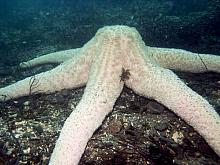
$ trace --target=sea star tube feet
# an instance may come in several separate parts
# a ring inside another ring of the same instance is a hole
[[[61,64],[50,71],[39,74],[35,76],[39,83],[35,89],[34,93],[49,93],[63,89],[75,88],[86,84],[86,88],[83,97],[66,121],[61,132],[50,160],[50,164],[55,165],[65,164],[65,165],[78,163],[89,139],[97,128],[100,126],[105,117],[113,108],[115,102],[122,90],[124,84],[139,94],[154,99],[163,104],[197,130],[220,157],[220,117],[209,103],[202,97],[188,87],[169,69],[174,69],[183,71],[198,72],[213,71],[220,72],[220,57],[215,55],[199,54],[177,49],[157,48],[146,46],[137,30],[127,26],[117,25],[115,26],[108,26],[101,28],[91,40],[81,48],[74,50],[69,50],[66,55],[64,51],[39,57],[29,62],[25,62],[31,66],[53,62],[61,62]],[[27,95],[30,88],[29,83],[31,78],[30,77],[16,83],[0,89],[0,100],[4,101],[12,98],[16,98]],[[123,71],[128,73],[125,79]]]

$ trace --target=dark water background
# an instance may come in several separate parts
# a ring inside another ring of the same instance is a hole
[[[85,43],[92,37],[98,29],[106,25],[111,25],[122,24],[136,27],[141,34],[147,45],[163,47],[183,48],[194,52],[220,54],[220,0],[140,0],[0,0],[0,75],[7,72],[7,67],[16,65],[20,62],[36,56],[55,51],[72,48],[79,47]]]

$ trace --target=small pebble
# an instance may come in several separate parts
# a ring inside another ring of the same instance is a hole
[[[172,138],[176,143],[181,144],[183,143],[183,140],[184,136],[182,132],[174,132],[172,136]]]
[[[148,109],[154,114],[160,114],[164,111],[165,107],[162,105],[154,101],[150,101],[147,105],[147,109]]]
[[[212,91],[212,95],[217,96],[215,97],[220,97],[220,90],[214,90],[216,91]]]
[[[61,95],[65,97],[66,97],[70,95],[70,91],[66,89],[64,89],[61,91]]]
[[[154,128],[159,131],[161,131],[161,132],[166,130],[167,128],[168,130],[168,125],[165,123],[158,123]]]
[[[28,148],[23,150],[24,155],[25,154],[29,154],[30,152],[30,147]]]
[[[113,122],[112,120],[109,126],[109,129],[111,133],[115,134],[119,132],[120,132],[120,131],[122,127],[122,122],[118,120],[114,119],[113,118]]]
[[[33,125],[33,128],[37,133],[42,134],[44,132],[42,126],[40,125]]]
[[[61,104],[65,103],[65,99],[63,95],[57,95],[56,98],[56,103]]]
[[[24,104],[24,106],[29,106],[30,105],[30,101],[25,101]]]

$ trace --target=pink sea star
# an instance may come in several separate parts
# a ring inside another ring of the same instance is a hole
[[[108,26],[100,29],[92,39],[81,48],[58,52],[46,55],[21,64],[21,67],[32,66],[40,64],[57,62],[62,64],[51,70],[35,76],[39,83],[37,87],[33,89],[34,94],[39,92],[49,93],[63,89],[67,89],[74,88],[86,85],[83,97],[66,121],[63,127],[50,160],[50,164],[57,165],[66,164],[77,164],[85,148],[88,141],[91,137],[96,129],[101,125],[105,117],[112,109],[121,92],[124,84],[139,94],[154,99],[166,106],[196,129],[204,138],[219,156],[220,154],[220,118],[211,105],[203,98],[184,84],[170,69],[174,69],[183,71],[198,72],[211,71],[220,72],[220,56],[192,53],[187,51],[175,49],[157,48],[146,46],[136,29],[125,26],[118,26]],[[29,84],[31,78],[29,77],[16,83],[0,89],[0,98],[2,101],[23,96],[29,94],[30,87]],[[122,81],[122,70],[130,72]]]

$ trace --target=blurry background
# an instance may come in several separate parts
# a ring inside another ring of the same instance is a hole
[[[136,27],[141,34],[147,45],[162,47],[166,47],[181,48],[195,52],[206,53],[220,54],[220,0],[140,0],[51,0],[0,0],[0,74],[6,71],[6,68],[17,64],[21,61],[26,60],[39,55],[59,50],[80,47],[92,37],[98,29],[106,25],[122,24]]]

